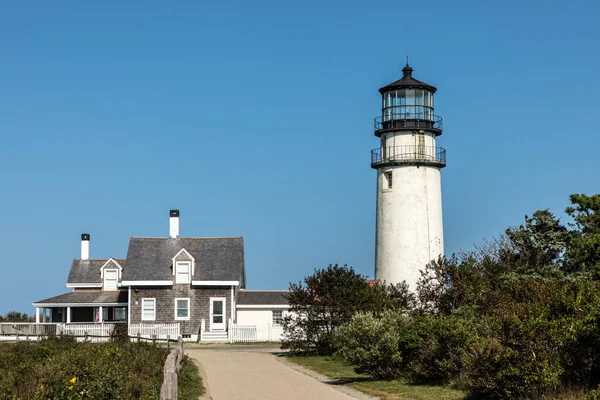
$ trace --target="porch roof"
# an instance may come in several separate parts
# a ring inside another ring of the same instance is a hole
[[[42,300],[33,303],[34,306],[39,307],[83,306],[102,306],[127,305],[128,301],[128,291],[112,291],[90,290],[77,290],[68,293]]]

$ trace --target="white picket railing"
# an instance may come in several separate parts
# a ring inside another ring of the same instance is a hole
[[[256,325],[246,325],[234,324],[230,322],[229,327],[229,338],[230,342],[253,342],[258,341],[258,334]]]
[[[236,324],[229,320],[229,338],[230,342],[251,342],[274,341],[280,341],[283,336],[283,327],[279,325],[246,325]]]
[[[101,337],[110,337],[114,329],[115,325],[114,323],[70,323],[66,324],[57,324],[57,334],[63,334],[77,336],[85,336],[87,335]]]
[[[154,336],[158,339],[168,339],[176,340],[180,335],[180,323],[140,323],[136,324],[130,324],[128,330],[128,336],[138,337],[138,333],[141,338],[148,339],[152,339]]]
[[[30,335],[35,336],[40,335],[42,336],[53,335],[57,333],[57,324],[51,323],[42,324],[26,323],[0,323],[0,335],[16,336],[17,335],[23,336]]]

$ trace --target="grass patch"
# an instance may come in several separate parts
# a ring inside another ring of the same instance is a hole
[[[181,362],[180,369],[178,373],[178,400],[197,400],[199,396],[204,393],[204,388],[202,380],[199,374],[198,368],[190,358],[186,354]]]
[[[443,386],[417,385],[412,385],[400,380],[387,381],[375,379],[369,375],[359,374],[354,371],[354,367],[341,360],[329,357],[321,356],[308,355],[306,356],[291,356],[287,357],[288,360],[302,366],[312,370],[353,388],[368,394],[374,396],[387,400],[429,400],[433,399],[440,400],[449,400],[464,399],[466,395],[464,392]]]

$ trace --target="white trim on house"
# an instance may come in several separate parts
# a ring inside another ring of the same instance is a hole
[[[112,262],[117,266],[119,270],[118,279],[121,279],[122,277],[122,272],[123,268],[117,260],[111,257],[111,258],[108,259],[106,263],[102,265],[100,269],[100,275],[102,280],[104,277],[104,276],[103,272],[105,267],[111,262]]]
[[[244,308],[265,309],[275,309],[286,308],[290,308],[290,305],[285,304],[273,305],[267,305],[259,304],[255,305],[249,304],[238,304],[237,303],[236,308]]]
[[[173,285],[173,281],[167,280],[150,280],[146,281],[122,281],[121,284],[123,286],[171,286]]]
[[[31,303],[35,307],[45,308],[68,307],[94,307],[105,306],[109,307],[116,306],[128,306],[128,303]]]
[[[156,298],[142,298],[141,301],[141,321],[155,321],[156,319]],[[151,319],[149,318],[145,318],[144,315],[144,302],[147,301],[152,301],[153,303],[153,315]]]
[[[175,265],[176,259],[182,252],[185,252],[191,259],[191,271],[190,277],[194,275],[195,267],[195,258],[184,248],[182,248],[172,259],[172,265]],[[175,275],[175,267],[173,270],[173,275]],[[190,261],[190,260],[180,260],[183,261]]]
[[[68,288],[100,288],[102,287],[102,283],[67,283],[66,286]]]
[[[174,301],[174,319],[177,320],[190,320],[191,309],[191,305],[190,298],[175,298]],[[179,300],[186,300],[187,302],[187,317],[178,317],[177,312],[178,311],[177,302]]]
[[[235,323],[236,319],[236,315],[234,315],[235,310],[236,310],[235,306],[234,295],[234,287],[232,284],[231,289],[231,303],[230,301],[232,313],[231,314],[231,318]]]
[[[127,315],[127,323],[129,324],[131,321],[131,287],[132,286],[128,287],[128,303],[127,308],[128,306]]]
[[[241,282],[237,281],[214,281],[202,280],[200,281],[196,280],[192,280],[192,286],[239,286]]]

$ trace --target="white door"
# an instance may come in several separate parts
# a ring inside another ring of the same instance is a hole
[[[226,326],[225,322],[226,312],[226,307],[225,298],[210,298],[210,331],[224,331]]]

